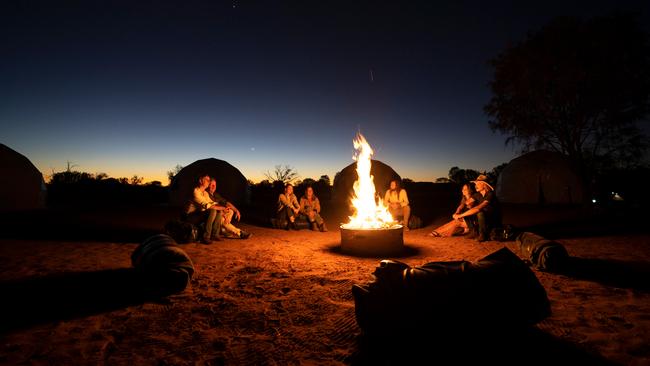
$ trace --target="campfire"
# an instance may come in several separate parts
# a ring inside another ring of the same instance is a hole
[[[359,132],[353,141],[355,151],[356,169],[358,177],[354,184],[351,202],[355,213],[349,217],[349,222],[341,225],[341,246],[343,251],[364,254],[389,254],[401,251],[403,244],[403,226],[394,220],[381,198],[377,197],[376,190],[371,173],[371,158],[374,152],[364,137]]]

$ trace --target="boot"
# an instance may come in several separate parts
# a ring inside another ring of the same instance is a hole
[[[326,232],[328,231],[326,226],[325,222],[322,222],[319,226],[320,231],[322,232]]]

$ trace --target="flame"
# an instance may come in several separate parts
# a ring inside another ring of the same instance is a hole
[[[375,195],[376,191],[373,179],[374,177],[370,174],[371,166],[371,158],[374,152],[364,137],[358,132],[353,142],[355,150],[355,159],[357,163],[356,169],[358,177],[354,184],[354,193],[351,201],[355,211],[354,215],[349,217],[349,223],[341,225],[344,229],[377,229],[393,227],[396,223],[381,199],[377,200]]]

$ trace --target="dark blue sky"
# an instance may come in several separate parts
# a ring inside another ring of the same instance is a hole
[[[525,2],[427,2],[245,1],[76,1],[22,1],[0,5],[2,56],[0,60],[0,141],[27,156],[45,175],[64,169],[68,160],[87,172],[105,172],[112,176],[138,175],[166,182],[165,172],[177,164],[186,165],[201,158],[214,157],[229,161],[255,182],[278,163],[294,166],[302,178],[331,175],[352,162],[352,138],[359,127],[377,153],[375,157],[394,167],[404,177],[429,181],[446,174],[451,166],[487,170],[516,156],[516,151],[504,145],[504,137],[490,131],[482,108],[490,96],[487,84],[491,75],[486,62],[509,44],[523,39],[527,31],[538,29],[557,15],[595,16],[620,11],[637,13],[642,22],[650,19],[646,2],[541,2],[535,5]]]

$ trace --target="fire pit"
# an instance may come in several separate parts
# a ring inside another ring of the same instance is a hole
[[[370,146],[361,134],[357,134],[353,142],[356,152],[354,159],[358,162],[356,169],[358,177],[354,184],[354,195],[351,200],[352,205],[355,211],[353,215],[349,217],[349,222],[340,226],[341,238],[341,250],[346,253],[368,255],[391,255],[400,253],[403,248],[403,226],[395,221],[381,199],[377,200],[375,193],[376,191],[373,178],[370,174],[372,150]]]
[[[391,228],[371,229],[348,229],[341,226],[340,230],[341,234],[341,252],[360,255],[393,255],[401,253],[403,249],[403,228],[400,224]]]

